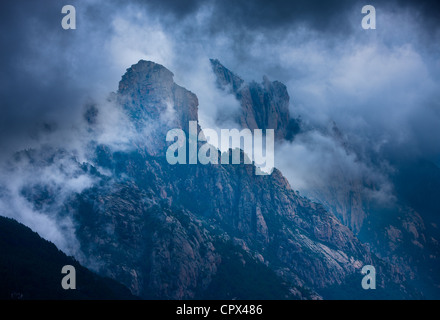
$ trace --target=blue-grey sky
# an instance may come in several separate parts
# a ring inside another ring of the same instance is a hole
[[[196,74],[190,71],[201,67],[203,58],[217,58],[246,79],[260,80],[263,74],[287,84],[292,100],[292,112],[298,112],[311,121],[334,119],[344,130],[362,131],[372,139],[379,139],[375,134],[385,126],[389,126],[389,136],[401,131],[408,131],[408,142],[417,145],[420,152],[435,153],[437,146],[436,137],[438,110],[438,97],[435,93],[439,78],[439,26],[440,4],[436,1],[411,1],[407,0],[358,2],[346,0],[322,1],[245,1],[202,1],[198,0],[182,1],[153,0],[147,1],[60,1],[56,0],[34,1],[2,1],[0,13],[0,60],[2,72],[0,78],[0,148],[5,152],[29,146],[43,134],[69,127],[82,111],[82,104],[117,88],[117,83],[126,69],[141,58],[157,60],[172,70],[181,82],[196,85],[198,79],[187,79]],[[360,28],[361,7],[366,4],[375,4],[377,12],[377,31],[365,31]],[[66,31],[61,28],[61,9],[64,4],[74,4],[77,10],[77,30]],[[410,119],[403,119],[407,113],[411,115]],[[198,93],[195,87],[190,89]]]
[[[72,128],[80,127],[85,104],[101,100],[110,92],[116,90],[119,81],[126,68],[142,59],[159,62],[174,72],[176,81],[199,95],[201,118],[210,124],[209,117],[219,109],[227,108],[228,99],[219,100],[215,88],[206,85],[209,71],[209,58],[217,58],[244,79],[261,81],[263,74],[287,84],[291,100],[291,114],[302,118],[310,128],[325,128],[334,120],[360,156],[364,153],[393,160],[408,157],[425,157],[438,163],[440,146],[440,116],[439,95],[440,75],[439,20],[440,6],[437,1],[353,1],[345,0],[323,1],[249,1],[245,0],[229,1],[212,0],[171,1],[157,0],[143,1],[99,0],[62,2],[57,0],[35,1],[2,1],[0,13],[1,74],[0,79],[0,147],[3,156],[21,149],[36,147],[42,143],[59,139],[61,144],[75,144]],[[61,7],[72,3],[77,9],[77,30],[61,29]],[[377,30],[363,30],[361,8],[366,4],[375,5],[377,13]],[[321,150],[315,155],[318,160]]]
[[[279,146],[276,161],[295,189],[305,190],[324,185],[331,179],[336,167],[345,174],[340,183],[369,177],[386,194],[390,188],[387,176],[393,169],[393,163],[409,158],[426,158],[440,164],[440,2],[397,0],[392,1],[310,0],[291,1],[233,0],[172,0],[127,1],[119,0],[37,0],[33,1],[7,0],[0,3],[0,160],[16,151],[48,145],[56,148],[61,147],[80,154],[87,139],[82,132],[84,106],[93,103],[101,103],[110,92],[117,90],[118,83],[127,68],[143,59],[161,63],[175,73],[175,81],[198,95],[200,104],[199,112],[202,123],[210,126],[217,111],[226,108],[233,110],[238,104],[217,90],[210,69],[209,58],[216,58],[246,80],[262,81],[263,75],[286,84],[291,98],[290,108],[292,116],[301,117],[307,131],[290,144]],[[21,220],[67,251],[74,251],[72,241],[64,239],[62,230],[72,228],[68,220],[53,228],[47,223],[40,223],[48,216],[36,214],[22,199],[19,190],[31,180],[42,179],[57,186],[63,184],[62,194],[81,190],[92,183],[87,179],[79,179],[70,162],[65,161],[72,170],[67,173],[57,167],[42,168],[38,174],[25,166],[10,172],[0,169],[0,177],[9,184],[8,198],[0,199],[0,210],[16,211],[22,215]],[[105,122],[100,139],[111,145],[126,141],[131,132],[113,106],[103,104],[100,109],[101,120]],[[377,12],[377,30],[362,30],[362,5],[373,4]],[[75,5],[77,12],[77,30],[63,30],[61,8],[68,4]],[[345,146],[326,131],[334,121],[343,134]],[[347,143],[352,153],[346,154]]]

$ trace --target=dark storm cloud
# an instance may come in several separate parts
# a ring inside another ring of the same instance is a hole
[[[0,27],[1,31],[0,44],[2,49],[0,55],[1,66],[0,87],[0,144],[3,148],[10,143],[14,143],[17,136],[33,134],[32,132],[39,121],[43,121],[44,116],[53,111],[55,106],[66,105],[74,96],[68,82],[68,72],[62,56],[50,54],[54,47],[64,47],[64,40],[56,27],[60,22],[60,14],[61,10],[55,1],[48,1],[43,5],[38,1],[6,1],[1,4],[1,11]],[[64,113],[63,108],[57,108],[57,112]]]
[[[436,0],[396,0],[394,1],[389,1],[390,4],[395,6],[396,9],[409,8],[412,10],[416,10],[420,13],[422,18],[426,20],[427,22],[432,23],[439,24],[440,8],[440,2]]]
[[[209,31],[216,32],[221,32],[231,28],[254,30],[265,30],[276,29],[301,24],[321,31],[338,32],[348,32],[349,23],[347,13],[359,13],[361,6],[369,4],[373,5],[377,8],[384,8],[397,11],[407,9],[419,12],[422,22],[438,25],[440,13],[440,2],[433,0],[372,0],[364,1],[342,0],[274,0],[270,1],[264,0],[196,0],[185,1],[173,0],[166,1],[160,0],[134,0],[135,3],[146,6],[154,12],[167,16],[172,16],[178,19],[182,19],[196,12],[201,6],[212,5],[214,12]]]
[[[188,15],[192,14],[198,10],[200,6],[209,1],[205,0],[184,0],[186,1],[178,0],[169,0],[165,1],[161,0],[134,0],[130,2],[136,4],[140,6],[147,6],[152,9],[161,14],[170,14],[177,18],[182,18]],[[127,5],[127,1],[121,0],[115,0],[114,2],[119,5]]]
[[[1,152],[12,151],[17,148],[27,148],[44,133],[71,126],[81,110],[78,106],[82,105],[93,93],[92,89],[101,82],[105,72],[104,59],[100,60],[98,51],[102,50],[103,34],[108,31],[107,26],[101,23],[108,13],[100,9],[79,11],[77,17],[79,29],[74,31],[63,30],[61,26],[61,9],[63,5],[60,1],[49,0],[45,1],[5,1],[1,3],[0,18],[0,62],[1,66],[0,83],[0,144]],[[70,4],[80,7],[81,1],[69,1]]]
[[[188,1],[174,0],[92,1],[69,1],[65,3],[59,0],[31,1],[1,1],[0,20],[0,62],[1,66],[0,83],[0,146],[1,150],[27,147],[28,139],[38,139],[40,133],[67,127],[80,114],[82,105],[93,95],[99,86],[110,91],[116,87],[123,69],[111,70],[113,56],[108,54],[108,41],[118,32],[123,32],[113,25],[114,17],[130,7],[136,12],[141,12],[152,20],[158,21],[161,28],[174,37],[170,41],[177,46],[199,43],[206,47],[212,46],[213,57],[226,59],[232,69],[237,69],[247,60],[262,67],[257,73],[269,72],[287,82],[291,72],[275,59],[270,64],[269,59],[263,64],[248,51],[255,46],[255,33],[264,34],[266,42],[275,44],[298,26],[323,34],[331,41],[334,34],[337,39],[333,45],[337,45],[340,37],[348,36],[353,31],[352,16],[360,20],[360,6],[371,3],[378,8],[385,7],[389,10],[414,10],[418,22],[433,29],[438,26],[439,6],[438,1],[421,0],[370,1],[332,0],[328,1],[304,0],[295,1],[283,0],[266,1],[260,0],[192,0]],[[77,6],[78,31],[66,31],[61,28],[61,7],[68,3]],[[209,42],[220,34],[231,40],[227,47],[218,49]],[[211,13],[207,21],[196,23],[197,13],[208,7]],[[148,21],[129,21],[139,26],[140,31]],[[129,38],[133,36],[128,27],[126,34],[119,34],[120,38]],[[243,69],[249,67],[249,63],[239,71],[243,76],[247,76]],[[159,40],[148,45],[160,47]],[[130,60],[125,67],[136,62]],[[184,54],[191,54],[191,47]],[[259,52],[254,47],[252,53]]]
[[[268,1],[259,0],[250,2],[245,0],[230,2],[216,1],[215,9],[218,14],[216,22],[218,28],[222,28],[224,23],[251,29],[262,29],[281,28],[298,24],[304,24],[308,27],[324,30],[333,29],[335,23],[346,26],[345,14],[352,9],[353,1],[346,0],[334,1],[309,1],[305,0],[293,1],[286,0]]]
[[[207,58],[217,58],[246,80],[260,80],[265,73],[272,80],[284,81],[290,91],[292,115],[301,117],[310,130],[289,145],[284,145],[275,161],[285,165],[281,168],[294,188],[312,189],[331,182],[336,167],[347,173],[340,185],[350,185],[351,181],[367,176],[384,190],[388,187],[381,160],[401,159],[404,154],[438,158],[440,154],[440,97],[438,91],[440,79],[438,18],[440,3],[426,0],[365,1],[331,0],[324,1],[198,0],[187,1],[175,0],[92,0],[53,0],[19,1],[7,0],[0,3],[0,156],[32,146],[39,152],[41,141],[52,143],[51,147],[82,148],[93,136],[82,137],[79,130],[67,131],[80,121],[84,104],[117,89],[117,84],[125,70],[140,59],[153,60],[174,71],[176,82],[199,95],[199,114],[209,126],[215,110],[239,108],[234,98],[218,91]],[[104,129],[98,141],[107,144],[124,144],[132,139],[130,125],[126,127],[117,106],[99,105]],[[0,168],[0,180],[11,186],[25,184],[34,176],[43,181],[51,172],[56,183],[65,184],[66,177],[53,168],[48,168],[46,176],[22,167],[24,173],[13,173],[16,183],[11,183],[11,173]],[[372,3],[377,9],[378,29],[369,33],[361,29],[361,7]],[[73,4],[77,9],[77,31],[66,31],[61,28],[61,9],[64,4]],[[318,127],[325,127],[334,120],[356,152],[348,154],[341,144]],[[12,214],[26,212],[31,222],[35,213],[22,203],[18,186],[15,191],[15,208],[6,201],[3,210]],[[71,184],[76,191],[87,186],[87,182],[73,180]],[[377,166],[372,157],[380,158]],[[44,233],[50,239],[50,230]]]

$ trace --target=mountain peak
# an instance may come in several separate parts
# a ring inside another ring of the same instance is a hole
[[[136,64],[132,65],[126,72],[119,83],[118,98],[119,102],[124,108],[139,132],[143,132],[147,127],[150,132],[150,146],[155,145],[159,149],[165,146],[164,134],[169,130],[175,128],[187,130],[189,121],[198,121],[198,100],[196,95],[188,90],[178,85],[174,81],[174,74],[169,70],[160,64],[149,61],[141,60]]]
[[[217,78],[217,84],[221,87],[223,88],[229,85],[233,86],[232,87],[233,92],[234,92],[238,91],[245,81],[236,75],[222,64],[221,64],[219,60],[215,59],[210,59],[211,64],[214,72]]]
[[[210,59],[213,71],[217,79],[217,84],[219,88],[229,90],[235,95],[236,99],[240,102],[241,110],[236,121],[244,128],[248,128],[252,130],[259,129],[274,129],[276,139],[279,140],[287,139],[294,134],[293,129],[296,122],[290,118],[289,105],[290,98],[285,85],[277,81],[270,81],[268,77],[264,75],[262,84],[254,81],[248,83],[221,64],[219,60],[215,59]]]
[[[127,70],[119,84],[119,94],[125,94],[131,90],[134,86],[138,87],[147,87],[157,82],[164,84],[172,84],[175,82],[173,80],[174,74],[164,66],[154,62],[144,60],[140,60],[138,63],[133,65],[129,68]]]

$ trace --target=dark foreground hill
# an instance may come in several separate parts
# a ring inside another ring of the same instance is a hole
[[[58,250],[54,244],[43,239],[29,228],[9,218],[0,217],[0,299],[23,299],[27,300],[44,299],[131,299],[135,298],[126,287],[111,279],[102,277],[81,266],[77,261]],[[76,269],[77,290],[64,290],[61,285],[61,280],[65,275],[61,274],[62,266],[71,265]]]

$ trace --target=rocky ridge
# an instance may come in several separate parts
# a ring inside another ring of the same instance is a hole
[[[438,207],[438,196],[437,187],[440,183],[440,169],[433,164],[426,161],[409,164],[397,164],[396,172],[389,178],[394,183],[396,190],[392,204],[384,205],[377,202],[369,196],[380,188],[368,177],[352,177],[345,172],[343,165],[335,165],[331,174],[332,179],[327,179],[325,185],[316,185],[307,191],[307,196],[319,202],[370,247],[372,251],[386,261],[402,274],[402,279],[410,281],[427,292],[428,296],[435,297],[439,295],[440,281],[437,276],[440,254],[440,248],[438,238],[438,220],[435,213]],[[243,128],[260,129],[273,128],[277,131],[277,143],[285,143],[297,134],[309,129],[302,128],[299,119],[290,119],[289,110],[289,96],[284,85],[277,82],[271,82],[265,76],[262,84],[247,83],[225,67],[217,60],[211,60],[212,68],[217,80],[219,88],[233,93],[242,106],[236,120]],[[356,154],[349,141],[340,130],[334,121],[322,133],[330,137],[349,154]],[[270,119],[265,119],[268,114]]]
[[[140,137],[145,139],[144,144],[134,143],[122,150],[115,150],[112,146],[91,141],[91,158],[82,163],[56,149],[43,152],[24,152],[19,155],[33,165],[48,166],[67,157],[76,164],[75,177],[87,176],[94,183],[79,193],[72,193],[58,210],[59,216],[72,218],[75,223],[75,234],[80,244],[82,262],[103,275],[115,279],[130,288],[132,293],[143,298],[170,299],[214,298],[219,299],[310,299],[333,298],[405,298],[419,296],[406,282],[401,272],[373,254],[356,237],[353,232],[322,206],[302,197],[292,189],[280,171],[275,169],[271,176],[257,176],[253,165],[170,165],[165,158],[167,129],[176,128],[186,130],[189,120],[197,121],[198,100],[194,94],[174,83],[172,73],[161,65],[146,61],[141,61],[127,70],[120,83],[118,92],[111,98],[127,115]],[[36,209],[43,208],[47,210],[59,190],[50,186],[41,185],[29,188],[22,194]],[[361,267],[368,264],[374,265],[380,275],[376,291],[366,291],[361,288]],[[276,95],[284,92],[281,85],[267,84],[265,89]],[[284,107],[285,103],[266,102],[267,110]],[[92,131],[95,121],[87,121]],[[235,78],[236,87],[244,85]],[[101,107],[93,113],[106,112]]]
[[[276,168],[271,176],[256,176],[254,165],[202,165],[172,166],[165,161],[163,145],[159,143],[154,150],[149,147],[135,149],[129,152],[113,152],[109,146],[101,145],[96,146],[96,157],[92,163],[100,182],[77,196],[69,206],[78,224],[77,232],[84,254],[100,261],[102,274],[119,280],[140,296],[179,299],[212,296],[212,285],[229,279],[218,279],[223,270],[242,268],[257,269],[272,275],[275,283],[287,289],[280,298],[315,298],[341,296],[353,291],[361,297],[364,293],[360,287],[360,267],[373,263],[384,275],[380,284],[393,287],[396,295],[411,295],[399,280],[398,274],[377,258],[355,237],[351,231],[320,205],[299,196]],[[118,100],[137,125],[140,132],[151,123],[160,123],[161,129],[154,134],[164,142],[166,129],[175,127],[186,128],[188,120],[197,120],[197,97],[172,82],[172,73],[162,66],[151,62],[141,61],[127,70],[119,86]],[[270,126],[269,118],[264,118],[268,111],[286,107],[285,103],[263,103],[267,109],[265,113],[252,115],[247,121],[264,122]],[[268,83],[267,78],[263,89],[282,96],[286,88],[278,83]],[[223,76],[237,88],[244,84],[226,72]],[[170,105],[174,111],[171,121],[161,118]],[[232,288],[226,288],[223,297],[235,297]],[[339,288],[334,295],[324,290],[334,286]],[[105,176],[99,173],[100,167],[112,174]],[[358,288],[352,288],[354,279],[358,279]],[[278,121],[282,129],[286,121]]]

